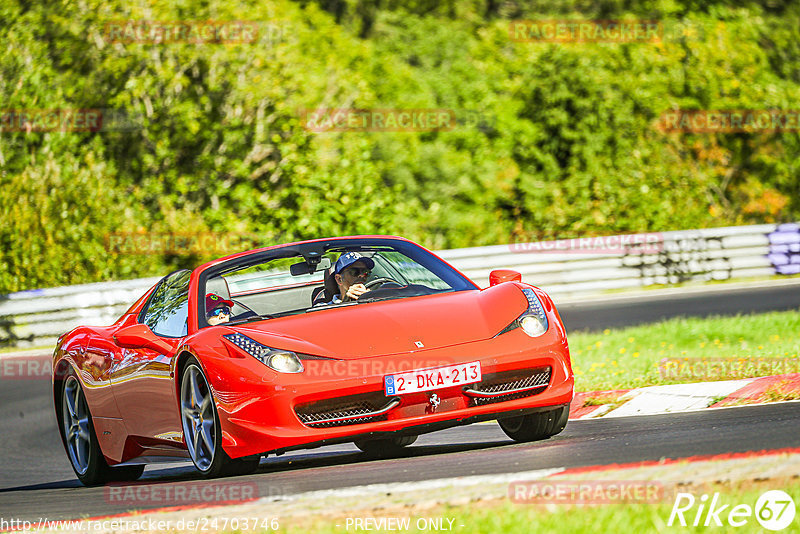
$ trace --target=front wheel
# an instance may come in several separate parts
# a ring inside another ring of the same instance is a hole
[[[569,413],[569,403],[567,405],[556,409],[503,419],[499,419],[498,422],[502,430],[512,439],[519,442],[528,442],[546,439],[561,432],[567,424]]]
[[[183,434],[191,459],[201,475],[207,478],[229,475],[250,474],[258,468],[260,455],[233,460],[226,454],[221,445],[222,434],[213,395],[199,363],[193,358],[189,358],[183,372],[181,382],[180,399]]]

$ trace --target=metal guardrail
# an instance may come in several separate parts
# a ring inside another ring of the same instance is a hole
[[[518,270],[525,281],[541,287],[556,298],[600,293],[604,291],[692,281],[706,281],[800,273],[800,224],[790,223],[705,229],[536,243],[522,243],[438,251],[441,257],[463,272],[483,288],[488,284],[489,273],[497,267]],[[42,346],[54,344],[58,336],[78,325],[107,325],[115,320],[159,278],[89,284],[24,291],[0,296],[0,346]]]
[[[154,284],[161,278],[156,277],[114,282],[107,282],[23,291],[0,296],[0,346],[14,346],[21,347],[54,345],[58,336],[79,325],[109,325],[123,313]]]
[[[491,270],[503,267],[519,271],[525,281],[538,286],[557,297],[661,284],[672,284],[691,281],[706,281],[774,275],[778,272],[775,262],[780,258],[770,257],[771,247],[770,236],[778,231],[777,225],[760,225],[645,234],[651,240],[640,247],[635,244],[614,246],[618,240],[609,237],[599,238],[600,246],[586,252],[579,239],[541,244],[515,244],[441,251],[439,255],[481,285],[485,285]]]

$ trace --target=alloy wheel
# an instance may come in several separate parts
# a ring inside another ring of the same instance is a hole
[[[215,441],[215,421],[214,404],[210,388],[200,368],[191,363],[184,372],[181,385],[181,408],[183,432],[190,455],[197,468],[201,471],[208,471],[211,467],[216,452]]]
[[[65,439],[70,460],[79,475],[85,474],[88,469],[91,441],[90,435],[88,407],[77,377],[71,376],[67,379],[63,392],[62,417]]]

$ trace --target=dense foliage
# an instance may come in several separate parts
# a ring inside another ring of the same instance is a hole
[[[653,127],[663,112],[675,109],[800,109],[800,7],[792,2],[601,1],[535,2],[508,1],[284,0],[173,1],[63,0],[36,2],[8,0],[0,4],[0,110],[114,109],[130,117],[127,126],[90,131],[0,131],[0,293],[29,288],[160,274],[172,267],[189,266],[233,250],[195,246],[142,255],[109,244],[111,235],[246,235],[250,244],[355,233],[399,233],[432,248],[486,245],[516,241],[794,220],[800,215],[799,133],[668,133]],[[653,19],[664,22],[665,39],[655,43],[544,43],[512,41],[508,27],[511,19]],[[403,132],[314,132],[304,127],[304,110],[317,108],[402,109],[448,109],[456,115],[457,127],[441,131]],[[112,43],[106,24],[119,21],[251,21],[259,24],[258,40],[251,43]]]

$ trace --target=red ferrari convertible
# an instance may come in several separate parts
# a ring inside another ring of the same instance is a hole
[[[492,271],[487,289],[482,289],[433,253],[405,239],[385,236],[359,236],[299,242],[244,252],[165,276],[110,327],[78,327],[60,338],[54,353],[53,382],[54,407],[66,452],[79,479],[86,485],[139,478],[148,456],[188,457],[205,477],[254,471],[263,455],[350,441],[369,454],[388,454],[412,443],[419,434],[485,420],[497,420],[506,434],[516,441],[542,440],[560,432],[566,425],[574,384],[565,329],[550,297],[538,288],[522,283],[520,274],[507,270]]]

